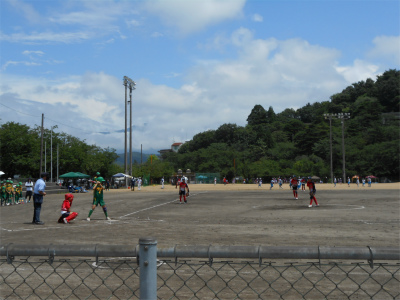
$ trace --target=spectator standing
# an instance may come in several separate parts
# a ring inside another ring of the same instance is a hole
[[[131,179],[131,191],[134,191],[135,185],[135,179],[133,176]]]
[[[163,176],[161,180],[162,186],[161,188],[164,189],[164,178]]]
[[[334,187],[336,187],[337,181],[336,176],[334,179]]]
[[[301,187],[302,191],[303,191],[307,190],[305,188],[306,181],[304,177],[301,179]]]
[[[142,181],[141,177],[139,177],[138,182],[138,190],[141,190]]]
[[[46,188],[46,184],[45,182],[48,176],[48,173],[42,173],[41,176],[36,182],[34,186],[33,194],[34,210],[33,219],[32,223],[36,225],[45,225],[43,224],[45,223],[40,220],[41,207],[42,207],[43,199],[46,194],[45,190]]]
[[[32,178],[28,178],[28,180],[25,184],[26,189],[26,193],[25,197],[26,201],[30,203],[33,191],[33,183],[31,179]],[[29,196],[29,200],[28,198]]]

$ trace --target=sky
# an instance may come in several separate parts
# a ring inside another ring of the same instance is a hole
[[[353,83],[375,77],[390,69],[400,69],[400,1],[344,0],[157,0],[0,0],[0,124],[15,122],[34,127],[40,125],[44,113],[44,128],[69,134],[103,148],[114,148],[119,153],[124,150],[125,98],[124,75],[137,83],[132,93],[132,150],[151,153],[170,148],[172,143],[189,141],[197,133],[215,129],[226,123],[234,123],[244,127],[253,107],[260,103],[266,110],[271,106],[277,114],[287,108],[297,109],[309,103],[329,101],[330,97]]]

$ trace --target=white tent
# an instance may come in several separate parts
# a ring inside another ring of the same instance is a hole
[[[4,175],[5,173],[2,171],[0,171],[0,176]]]
[[[128,177],[126,178],[131,178],[132,176],[122,173],[118,173],[114,175],[111,177],[116,178],[124,178]]]

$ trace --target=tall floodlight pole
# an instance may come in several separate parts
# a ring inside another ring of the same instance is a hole
[[[333,184],[333,162],[332,145],[332,118],[335,117],[335,114],[324,114],[325,119],[329,119],[330,129],[330,168],[331,180]]]
[[[125,132],[124,151],[124,169],[125,175],[127,172],[127,95],[128,81],[128,77],[124,76],[123,80],[123,84],[125,87]]]
[[[130,93],[130,100],[129,102],[131,106],[132,88],[135,84],[133,80],[126,76],[124,76],[123,79],[123,84],[125,87],[125,151],[124,164],[125,174],[129,173],[128,172],[127,161],[127,106],[128,102],[127,97],[127,91],[129,85]],[[125,182],[127,186],[127,177],[125,181]],[[131,142],[131,133],[130,134],[130,144]],[[130,124],[130,132],[131,132],[131,128],[132,126]],[[132,112],[132,109],[130,105],[130,109]],[[130,114],[130,119],[131,117],[131,112]],[[131,153],[131,148],[130,151]]]
[[[344,128],[345,130],[344,123],[345,119],[349,119],[350,117],[350,113],[338,113],[338,118],[341,119],[342,127],[342,151],[343,157],[342,161],[343,165],[343,182],[347,181],[346,180],[345,162],[345,137]]]
[[[130,101],[129,99],[130,105],[130,125],[129,129],[130,135],[130,146],[129,151],[130,155],[129,162],[129,175],[133,176],[132,171],[132,104],[133,106],[132,99],[132,92],[135,88],[136,83],[133,81],[132,80],[129,84],[130,96]]]

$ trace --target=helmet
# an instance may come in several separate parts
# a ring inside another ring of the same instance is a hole
[[[65,194],[65,200],[68,200],[71,204],[72,202],[74,197],[75,196],[70,193],[66,193],[68,194]]]
[[[103,177],[99,177],[98,176],[97,181],[104,182],[105,181]]]

